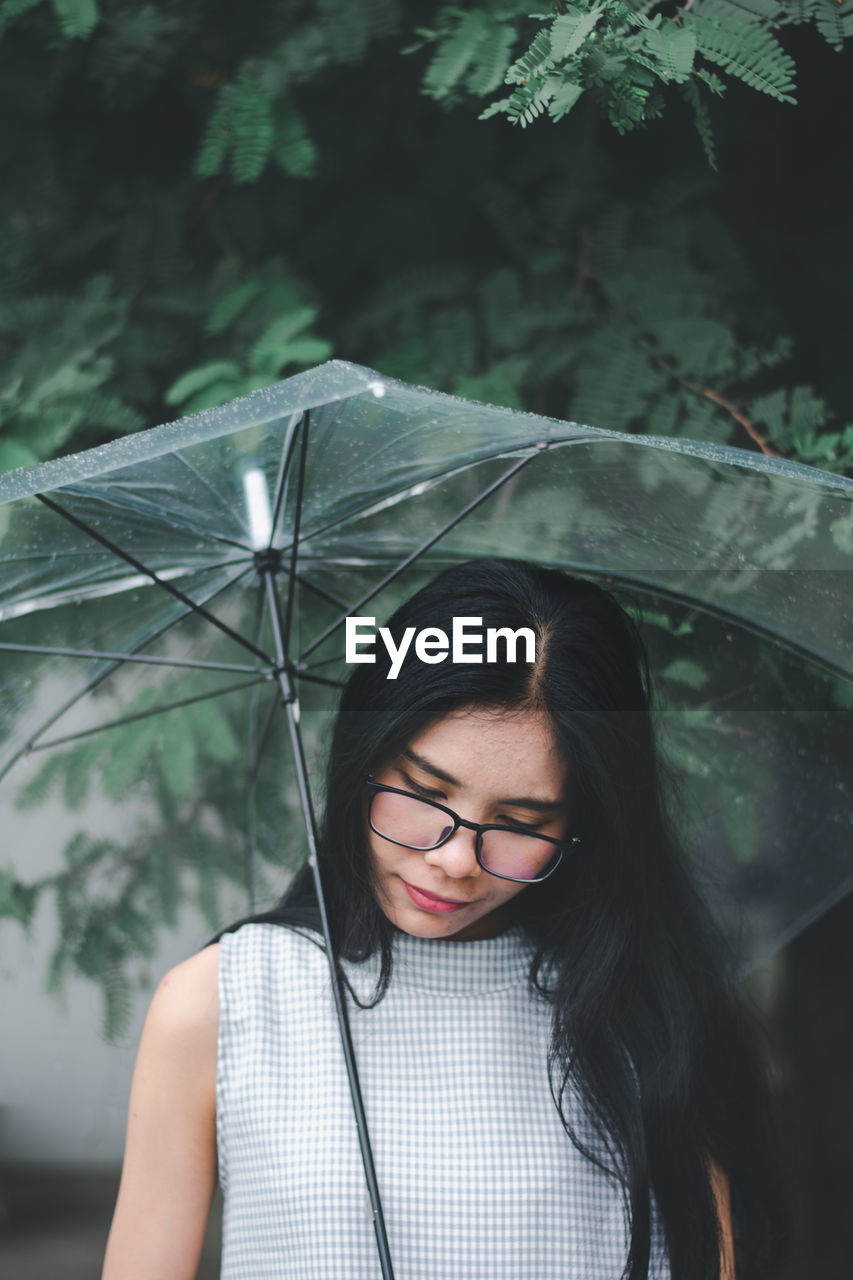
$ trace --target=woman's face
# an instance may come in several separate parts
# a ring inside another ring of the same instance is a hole
[[[417,733],[397,754],[387,758],[373,774],[376,781],[443,803],[468,822],[517,826],[558,839],[565,837],[569,813],[567,772],[547,718],[539,712],[471,708],[452,713]],[[496,936],[510,924],[504,906],[527,886],[493,876],[477,865],[474,832],[461,827],[442,847],[428,851],[410,850],[381,837],[365,825],[377,899],[387,918],[399,929],[417,937],[474,940]]]

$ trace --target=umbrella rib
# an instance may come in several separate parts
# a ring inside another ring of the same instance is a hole
[[[319,659],[315,659],[310,662],[304,664],[300,663],[298,669],[302,674],[315,668],[345,661],[345,653],[340,653],[331,656]]]
[[[290,562],[288,574],[288,593],[282,635],[282,646],[283,660],[288,660],[294,602],[297,558],[298,554],[305,480],[310,421],[310,412],[306,411],[303,419],[293,533],[290,551]]]
[[[110,667],[93,678],[80,690],[48,717],[30,738],[31,743],[55,724],[75,705],[105,681],[121,663],[116,660]],[[190,609],[185,611],[139,640],[136,652],[160,638],[189,615]],[[249,567],[245,567],[232,579],[211,593],[207,599],[212,600],[238,582],[249,572]],[[4,778],[25,752],[22,748],[15,752],[5,765],[0,766],[0,781]]]
[[[297,581],[311,591],[337,608],[342,610],[346,610],[346,604],[344,600],[325,588],[321,587],[302,573],[297,573],[296,577]]]
[[[130,724],[160,714],[251,687],[268,680],[269,676],[265,673],[252,680],[244,681],[168,703],[163,704],[134,713],[67,735],[36,744],[30,744],[24,748],[24,754],[31,754],[77,741],[112,728]]]
[[[345,612],[325,628],[301,653],[300,660],[304,659],[317,648],[350,616],[354,614],[393,581],[416,560],[490,496],[515,475],[540,451],[538,445],[534,450],[526,454],[457,513],[439,530],[417,548]]]
[[[79,548],[65,551],[59,549],[55,554],[44,552],[27,556],[17,556],[7,562],[17,566],[29,563],[38,564],[44,562],[55,562],[64,559],[73,560],[80,556],[81,552]],[[193,567],[192,571],[196,573],[208,573],[219,569],[231,567],[241,562],[232,557],[225,559],[207,562]],[[179,576],[190,571],[190,567],[186,565],[175,570],[175,576]],[[246,549],[247,558],[252,554],[251,549]],[[86,590],[82,586],[80,590]]]
[[[651,582],[645,583],[628,576],[614,573],[609,569],[593,570],[587,565],[575,565],[565,562],[586,576],[604,577],[607,581],[636,591],[641,594],[661,597],[681,606],[685,606],[735,626],[742,630],[776,646],[832,676],[849,682],[853,677],[850,670],[815,652],[796,641],[781,636],[762,623],[747,618],[722,606],[682,591],[674,591],[661,584]]]
[[[274,698],[259,739],[254,761],[250,768],[246,788],[247,882],[250,911],[255,909],[255,888],[257,855],[255,810],[254,805],[255,785],[264,744],[266,740],[278,702],[278,698]],[[265,613],[267,606],[267,592],[258,594],[258,606],[256,615],[255,640],[259,645],[263,633]],[[256,712],[257,690],[254,689],[249,699],[248,740],[250,749],[252,744]]]
[[[288,428],[288,433],[279,467],[279,471],[276,481],[275,493],[270,530],[270,549],[285,501],[288,479],[297,437],[299,433],[298,428],[303,416],[302,411],[298,411],[292,415]]]
[[[176,527],[191,531],[211,541],[219,542],[235,548],[247,554],[251,554],[252,549],[249,544],[212,531],[199,525],[193,521],[172,512],[166,517],[162,508],[149,500],[137,502],[131,505],[119,501],[110,490],[95,489],[82,483],[75,487],[75,492],[85,495],[94,496],[100,503],[125,511],[143,512],[147,515],[153,515],[163,521],[164,519]]]
[[[26,653],[114,661],[117,665],[123,662],[204,670],[213,670],[247,674],[257,671],[257,668],[237,664],[217,663],[184,659],[147,656],[126,653],[62,648],[58,647],[29,645],[0,642],[0,651]]]
[[[299,726],[298,707],[284,650],[280,605],[274,574],[270,565],[262,570],[268,599],[278,665],[276,674],[286,711],[300,797],[309,845],[309,861],[317,898],[335,1008],[340,1034],[362,1161],[370,1202],[383,1280],[393,1280],[393,1271],[383,1211],[347,1013],[342,977],[333,947],[324,891],[317,858],[317,827],[301,733]]]
[[[173,456],[211,493],[221,506],[223,510],[231,514],[233,509],[225,497],[196,466],[188,460],[181,449],[175,451]],[[247,551],[252,550],[249,544],[242,544],[235,540],[203,530],[198,530],[206,535],[230,543]],[[198,528],[191,524],[189,527]]]
[[[164,590],[239,644],[250,651],[270,667],[274,666],[272,659],[248,640],[165,580],[134,557],[70,512],[42,494],[35,494],[37,499],[97,542],[145,575]]]
[[[249,787],[253,789],[256,783],[265,746],[277,711],[282,703],[277,691],[266,714],[261,731],[257,738],[256,747],[248,777]]]
[[[762,955],[758,961],[745,962],[740,965],[738,975],[740,980],[744,980],[769,959],[812,924],[844,897],[853,890],[853,874],[851,874],[815,904],[779,933],[773,936],[771,951]]]
[[[261,732],[256,738],[254,755],[247,779],[246,794],[247,881],[250,912],[254,910],[257,854],[255,802],[256,785],[265,746],[280,700],[276,693],[266,714]],[[248,736],[251,747],[256,711],[256,698],[254,692],[250,698],[249,709]]]
[[[348,523],[359,520],[387,506],[397,504],[413,487],[409,481],[400,488],[393,490],[380,500],[373,497],[355,509],[334,517],[325,524],[313,527],[303,534],[303,543]],[[506,457],[509,449],[500,454],[492,454],[476,459],[474,463],[468,462],[454,464],[447,469],[436,472],[414,486],[422,493],[428,487],[433,487],[471,469],[472,465],[494,461],[496,457]],[[516,453],[521,449],[531,449],[537,451],[551,447],[555,442],[538,442],[532,445],[521,446],[511,451]],[[570,443],[587,443],[590,438],[580,437]]]

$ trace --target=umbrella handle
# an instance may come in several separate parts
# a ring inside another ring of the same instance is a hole
[[[394,1275],[378,1184],[343,991],[332,946],[327,910],[318,866],[316,821],[311,797],[307,768],[298,720],[297,704],[286,661],[279,604],[272,564],[259,568],[265,583],[278,660],[277,676],[287,717],[290,736],[296,768],[297,780],[309,844],[309,859],[318,902],[337,1018],[361,1155],[370,1202],[382,1276],[382,1280],[394,1280]]]

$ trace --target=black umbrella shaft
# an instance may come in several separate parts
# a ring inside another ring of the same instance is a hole
[[[265,584],[278,662],[277,678],[282,692],[296,768],[297,781],[309,845],[309,859],[318,902],[335,1006],[364,1170],[369,1196],[383,1280],[394,1280],[393,1270],[372,1151],[343,991],[338,976],[325,901],[317,859],[317,829],[297,711],[297,702],[287,666],[279,605],[272,566],[261,569]]]

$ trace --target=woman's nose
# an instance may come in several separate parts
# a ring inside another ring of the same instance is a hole
[[[478,874],[480,870],[476,857],[476,833],[460,827],[448,841],[437,849],[427,851],[424,856],[428,864],[452,878],[466,878]]]

